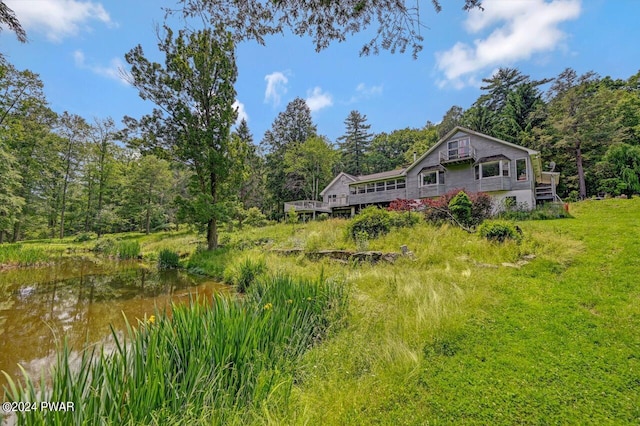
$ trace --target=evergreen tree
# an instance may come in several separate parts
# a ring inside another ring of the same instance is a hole
[[[257,146],[253,142],[253,136],[249,128],[246,120],[242,119],[234,132],[234,134],[245,151],[245,155],[242,162],[245,167],[245,173],[240,184],[239,199],[244,209],[248,209],[252,207],[261,207],[264,200],[264,161],[258,154]]]
[[[303,177],[294,173],[286,173],[284,163],[285,152],[294,148],[316,134],[316,127],[311,118],[311,112],[305,101],[300,98],[296,98],[287,105],[285,111],[279,113],[272,125],[271,129],[265,132],[261,145],[266,152],[266,186],[268,193],[268,199],[266,203],[266,208],[272,218],[280,218],[283,213],[283,202],[288,201],[305,198],[299,183]]]
[[[354,110],[348,116],[344,122],[346,127],[346,131],[344,135],[338,138],[338,141],[341,154],[341,159],[344,172],[355,175],[362,175],[367,171],[366,166],[365,157],[368,151],[373,135],[368,132],[371,126],[367,122],[367,117],[359,112]]]

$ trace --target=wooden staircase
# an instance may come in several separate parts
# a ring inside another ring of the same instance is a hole
[[[535,187],[535,197],[537,202],[546,202],[557,201],[557,196],[555,193],[555,188],[550,184],[540,184]]]

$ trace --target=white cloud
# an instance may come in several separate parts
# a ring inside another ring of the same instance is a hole
[[[450,50],[436,53],[437,68],[444,73],[445,79],[440,82],[441,87],[450,84],[458,89],[477,81],[476,72],[492,67],[502,66],[519,60],[528,59],[534,54],[554,50],[559,46],[566,36],[558,27],[561,23],[579,17],[581,10],[580,0],[520,0],[516,1],[486,0],[482,2],[485,11],[475,9],[470,12],[465,24],[467,32],[475,34],[495,27],[492,32],[485,37],[476,38],[471,45],[458,41]]]
[[[23,26],[29,31],[43,32],[52,42],[60,42],[63,38],[77,35],[82,30],[90,30],[88,21],[99,21],[108,25],[113,25],[110,16],[101,3],[97,3],[89,1],[69,0],[8,0],[4,3],[12,9]]]
[[[248,123],[249,118],[245,108],[245,105],[237,100],[233,103],[232,107],[237,109],[238,114],[237,119],[235,124],[238,125],[243,119],[247,121]]]
[[[279,105],[281,101],[281,97],[287,92],[286,84],[288,83],[288,79],[283,72],[276,71],[272,73],[265,76],[264,78],[267,83],[264,100],[265,103],[271,103],[274,107]]]
[[[319,110],[333,105],[333,101],[332,96],[328,93],[323,93],[320,87],[317,86],[313,89],[307,91],[307,95],[306,102],[311,111],[312,112],[320,111]]]
[[[95,65],[87,63],[84,53],[80,50],[73,51],[74,62],[77,67],[82,69],[86,69],[98,75],[118,81],[124,84],[128,84],[124,76],[124,63],[118,58],[113,58],[108,66]]]
[[[354,103],[363,100],[369,99],[381,95],[383,91],[383,85],[368,86],[364,83],[359,83],[356,87],[356,94],[351,97],[348,103]]]
[[[356,91],[362,95],[366,97],[371,97],[381,95],[383,91],[383,85],[379,85],[368,87],[365,83],[361,83],[356,87]]]

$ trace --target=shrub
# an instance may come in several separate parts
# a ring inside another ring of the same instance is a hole
[[[293,209],[293,208],[289,210],[286,215],[286,222],[292,224],[294,224],[298,222],[299,218],[299,216],[295,209]]]
[[[486,221],[480,225],[478,229],[479,235],[491,241],[503,242],[509,239],[518,242],[520,242],[522,238],[522,232],[519,227],[515,226],[513,223],[505,221]]]
[[[451,211],[449,205],[452,200],[461,191],[456,189],[448,192],[439,197],[430,199],[426,199],[422,202],[425,207],[425,220],[436,224],[446,222],[451,220]],[[471,219],[470,226],[477,226],[484,220],[490,217],[493,209],[493,200],[488,194],[481,192],[467,194],[471,202]]]
[[[460,191],[457,195],[452,198],[448,205],[450,211],[454,219],[459,223],[464,226],[470,226],[472,223],[471,216],[472,204],[471,200],[468,195],[464,192]]]
[[[316,219],[318,221],[325,221],[329,219],[329,215],[326,213],[322,213],[318,215]]]
[[[391,226],[396,228],[411,227],[419,223],[421,218],[421,214],[417,213],[413,213],[409,210],[404,212],[394,211],[390,211],[389,217]]]
[[[172,269],[179,268],[180,266],[178,253],[175,252],[169,249],[164,249],[159,252],[158,265],[159,269]]]
[[[256,279],[266,271],[266,264],[264,259],[253,260],[249,258],[247,258],[237,266],[234,283],[238,292],[245,293],[252,283],[253,284],[256,280]]]
[[[528,220],[542,220],[568,218],[572,217],[562,204],[556,203],[546,203],[530,211],[525,203],[522,203],[513,208],[502,211],[499,215],[500,218],[508,220],[517,220],[521,221]]]
[[[421,204],[420,202],[412,199],[396,199],[391,202],[387,210],[389,211],[404,212],[416,211],[420,208]]]
[[[78,234],[74,237],[74,242],[84,242],[96,239],[98,235],[92,232],[83,232]]]
[[[98,240],[95,245],[93,251],[107,255],[113,255],[117,254],[116,245],[116,241],[110,238],[103,238]]]
[[[253,227],[263,227],[267,225],[267,220],[265,215],[256,207],[250,207],[246,212],[246,216],[243,223]]]
[[[350,222],[347,227],[347,231],[350,237],[355,241],[362,232],[366,232],[367,238],[375,238],[389,232],[391,227],[390,215],[388,211],[379,208],[374,206],[371,206],[364,209],[354,218]]]

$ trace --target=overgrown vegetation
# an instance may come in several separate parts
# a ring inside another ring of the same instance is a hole
[[[180,262],[178,253],[169,249],[163,249],[159,252],[158,259],[158,267],[161,269],[175,269],[180,267]]]
[[[257,421],[264,407],[286,409],[289,402],[299,359],[308,349],[325,338],[330,331],[340,328],[346,312],[347,296],[344,285],[321,277],[313,281],[295,280],[286,276],[278,276],[253,283],[244,298],[215,297],[212,301],[194,300],[187,306],[173,306],[171,316],[158,312],[136,326],[129,326],[124,337],[114,332],[115,352],[103,349],[83,352],[79,366],[75,366],[69,349],[64,347],[53,370],[50,388],[27,377],[25,384],[11,380],[8,395],[10,401],[35,401],[47,394],[47,401],[73,401],[76,410],[69,412],[38,410],[18,414],[18,424],[146,424],[160,421],[172,424],[190,424],[205,422],[211,424],[243,424]]]
[[[300,357],[259,376],[253,388],[247,410],[215,409],[207,401],[209,389],[188,397],[195,402],[181,407],[185,423],[213,423],[219,414],[226,423],[323,424],[372,424],[471,423],[475,424],[552,423],[634,424],[640,415],[636,384],[640,367],[636,353],[640,311],[635,297],[640,291],[635,279],[639,236],[635,218],[640,199],[581,202],[570,206],[574,220],[529,220],[516,223],[523,230],[520,242],[507,238],[499,245],[445,222],[437,225],[422,221],[412,227],[391,228],[388,233],[365,240],[369,250],[396,251],[404,244],[414,254],[383,265],[355,264],[275,254],[271,248],[356,249],[358,242],[345,237],[350,221],[338,219],[297,224],[293,234],[288,223],[259,228],[246,227],[229,234],[224,248],[213,251],[197,249],[197,238],[191,234],[137,235],[143,255],[175,244],[175,251],[193,253],[184,263],[190,270],[229,281],[238,277],[239,264],[263,262],[265,270],[314,282],[323,274],[328,282],[347,283],[351,298],[348,321],[327,319],[321,323],[346,325]],[[139,422],[182,421],[166,406],[151,412]],[[243,299],[248,300],[263,294],[263,274],[256,274]],[[264,296],[256,311],[275,313],[281,302]],[[148,393],[125,393],[127,405],[131,394],[141,399]],[[266,397],[267,382],[272,378],[275,385]],[[186,382],[174,387],[187,393]],[[162,395],[172,404],[178,405],[175,398]],[[284,306],[294,297],[283,295]],[[188,369],[190,377],[202,377]]]
[[[483,222],[478,228],[478,235],[491,241],[503,242],[507,240],[513,240],[519,242],[522,240],[522,232],[519,227],[518,227],[512,223],[505,221],[497,221],[493,220]]]
[[[370,206],[360,211],[358,215],[350,221],[347,227],[348,234],[354,241],[360,239],[376,238],[379,236],[387,234],[391,228],[390,216],[388,212],[375,206]]]
[[[4,244],[0,246],[0,266],[5,265],[12,265],[27,266],[32,265],[49,260],[49,257],[45,251],[39,248],[26,247],[21,244]]]
[[[499,213],[499,217],[506,220],[516,220],[520,221],[525,220],[542,220],[553,219],[570,218],[572,217],[569,211],[569,204],[549,203],[543,204],[532,210],[526,203],[520,203],[516,205],[507,206]]]

